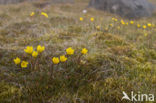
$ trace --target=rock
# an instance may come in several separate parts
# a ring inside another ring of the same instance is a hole
[[[146,17],[151,16],[153,12],[155,7],[153,6],[155,5],[153,5],[146,0],[91,0],[89,4],[89,7],[93,7],[97,9],[106,11],[117,14],[123,17],[129,18],[130,19],[135,18]]]

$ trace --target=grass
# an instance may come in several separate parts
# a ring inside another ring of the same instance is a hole
[[[53,4],[42,9],[36,7],[30,3],[23,3],[15,5],[0,6],[0,72],[0,103],[123,103],[128,102],[125,100],[121,101],[122,95],[123,97],[122,90],[129,94],[131,91],[145,93],[151,93],[156,95],[156,34],[155,36],[156,28],[156,24],[155,15],[151,17],[134,20],[134,24],[130,24],[130,20],[125,19],[105,12],[99,11],[89,8],[87,14],[82,13],[83,8],[87,7],[87,2],[83,2],[79,0],[74,4]],[[29,60],[32,62],[36,60],[24,52],[25,46],[33,46],[34,48],[38,45],[43,45],[46,49],[37,59],[35,69],[32,66],[26,69],[22,69],[15,65],[13,61],[14,58],[19,57],[23,60]],[[65,53],[65,50],[69,47],[75,48],[75,54],[71,56],[68,56],[68,61],[65,63],[61,63],[57,65],[52,65],[51,57],[57,57]],[[80,56],[81,48],[88,48],[88,55]],[[149,23],[153,24],[154,26],[144,29],[141,27]],[[40,15],[41,10],[47,13],[49,17],[47,18]],[[129,25],[122,25],[119,21],[123,19]],[[30,13],[34,11],[35,13],[34,17],[30,17]],[[91,17],[95,18],[94,22],[89,21]],[[115,17],[119,20],[116,22],[111,19]],[[82,21],[78,20],[81,16],[85,19]],[[137,23],[141,25],[140,29],[137,27]],[[100,29],[96,27],[100,25]]]

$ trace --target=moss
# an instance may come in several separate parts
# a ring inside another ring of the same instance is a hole
[[[7,84],[9,83],[1,82],[0,85],[1,89],[0,87],[0,101],[4,103],[10,103],[8,102],[18,101],[19,97],[20,97],[21,93],[20,89],[12,85]]]
[[[75,24],[75,22],[74,18],[64,17],[60,16],[62,17],[58,16],[55,16],[57,17],[51,17],[49,21],[50,21],[50,23],[54,26],[58,26],[65,25],[63,26]]]

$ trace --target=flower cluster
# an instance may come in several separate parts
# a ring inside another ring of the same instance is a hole
[[[30,54],[34,57],[37,57],[39,53],[42,53],[45,49],[45,47],[40,45],[37,46],[37,51],[34,51],[33,47],[31,46],[27,46],[26,49],[23,50],[28,54]]]
[[[117,22],[119,20],[116,18],[112,18],[112,22],[113,21]]]
[[[47,18],[48,18],[48,14],[44,12],[41,12],[41,15],[46,17]],[[32,18],[35,14],[35,12],[31,12],[30,15]]]
[[[95,19],[92,17],[90,19],[91,22],[94,22]],[[79,20],[82,21],[85,19],[82,17],[80,17]]]
[[[17,58],[14,59],[14,63],[17,65],[19,65],[21,63],[21,67],[23,68],[27,68],[27,67],[29,63],[27,61],[23,61],[21,62],[21,59],[17,57]]]
[[[114,17],[112,19],[113,23],[109,24],[107,27],[103,28],[103,27],[98,25],[96,26],[95,27],[96,30],[106,30],[104,31],[108,32],[109,28],[114,28],[115,27],[118,31],[124,28],[121,26],[132,26],[136,28],[139,28],[145,31],[146,30],[152,29],[156,30],[156,29],[154,29],[156,27],[155,24],[151,23],[149,23],[142,25],[136,22],[137,21],[130,20],[132,21],[127,21],[122,19],[118,19]],[[94,22],[95,20],[94,16],[93,18],[92,16],[90,19],[91,22]],[[80,21],[84,21],[84,18],[82,17],[79,18]],[[99,19],[102,21],[102,18]],[[122,25],[117,25],[120,24]]]
[[[53,57],[52,59],[52,63],[55,64],[59,64],[61,61],[63,63],[67,61],[69,59],[66,57],[73,55],[74,55],[75,51],[72,47],[70,47],[66,49],[66,54],[64,55],[59,56],[61,57]],[[43,52],[45,49],[45,47],[40,45],[38,45],[35,52],[35,49],[31,46],[27,46],[24,50],[24,52],[31,56],[31,57],[36,58],[37,58],[39,54]],[[18,57],[14,59],[14,63],[17,65],[21,64],[21,68],[27,68],[29,63],[28,61],[22,61],[21,63],[21,59]],[[81,51],[82,56],[83,55],[86,55],[88,52],[89,51],[85,48],[84,47]]]
[[[59,57],[53,57],[52,60],[53,64],[59,64],[61,62],[66,62],[68,60],[67,56],[75,55],[74,54],[75,50],[71,47],[70,47],[66,49],[66,55],[62,55]],[[82,54],[84,55],[88,53],[88,50],[85,48],[84,47],[81,51]]]
[[[38,53],[42,53],[45,49],[45,47],[40,45],[37,46],[37,51],[34,51],[34,48],[32,46],[28,46],[24,49],[24,53],[25,52],[35,58],[40,54]],[[21,59],[18,57],[14,59],[14,63],[17,65],[19,65],[21,63],[21,68],[27,68],[29,63],[27,61],[23,61],[21,62]]]

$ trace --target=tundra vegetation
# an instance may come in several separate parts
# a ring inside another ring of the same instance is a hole
[[[88,5],[88,1],[78,0],[73,4],[53,4],[40,8],[32,3],[28,3],[26,2],[14,5],[13,4],[5,5],[0,5],[1,10],[0,11],[0,103],[126,103],[131,101],[121,100],[124,90],[129,96],[131,92],[143,94],[156,94],[156,25],[155,14],[151,17],[147,18],[143,18],[136,20],[128,20],[106,12],[100,11],[90,8],[87,11],[82,9]]]

